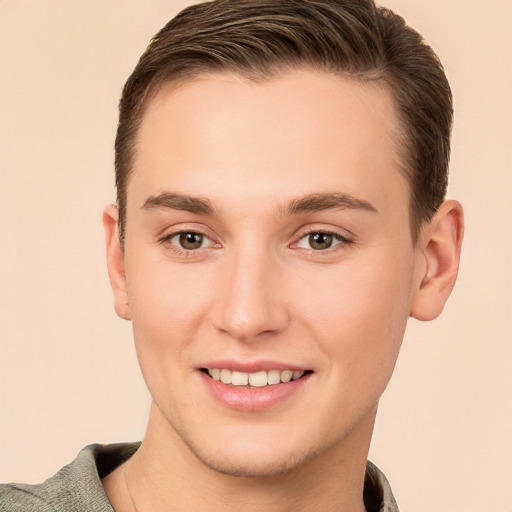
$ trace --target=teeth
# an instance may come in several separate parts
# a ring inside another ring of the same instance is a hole
[[[269,385],[272,385],[279,384],[281,380],[281,372],[278,370],[272,370],[267,373],[267,381]]]
[[[269,385],[276,385],[276,384],[289,382],[292,380],[296,380],[303,376],[304,372],[287,370],[282,371],[278,370],[262,371],[253,373],[249,373],[234,371],[227,369],[215,369],[208,369],[208,374],[215,380],[220,381],[225,384],[230,384],[234,386],[241,386],[262,387]]]
[[[235,371],[232,373],[231,380],[231,384],[237,386],[243,386],[248,384],[249,382],[249,374],[247,373],[239,372]]]
[[[260,371],[260,372],[248,374],[249,382],[251,386],[256,387],[262,387],[267,385],[268,383],[267,376],[267,372],[265,371]]]
[[[226,384],[231,384],[232,380],[232,371],[228,369],[221,369],[220,372],[220,381]]]
[[[293,373],[293,372],[289,370],[286,370],[281,373],[281,381],[284,382],[288,382],[292,379]]]

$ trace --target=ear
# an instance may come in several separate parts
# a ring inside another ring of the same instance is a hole
[[[118,224],[118,208],[114,205],[108,205],[103,212],[103,223],[106,241],[107,265],[111,285],[114,295],[114,299],[115,309],[119,317],[126,320],[131,320],[131,315],[126,286],[126,281],[124,265],[124,254],[120,244]]]
[[[417,253],[416,272],[410,315],[418,320],[427,321],[432,320],[440,315],[454,286],[458,272],[464,226],[462,206],[457,201],[447,200],[441,205],[431,221],[423,227],[416,249]]]

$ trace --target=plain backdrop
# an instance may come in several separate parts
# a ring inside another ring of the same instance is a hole
[[[118,99],[121,87],[153,33],[189,2],[177,0],[0,0],[0,443],[0,480],[38,482],[54,473],[88,443],[142,439],[150,401],[135,358],[130,325],[115,316],[106,272],[101,215],[104,205],[114,201],[113,152]],[[442,317],[428,324],[411,321],[395,374],[382,400],[370,456],[387,474],[402,510],[418,512],[511,512],[512,346],[509,326],[512,315],[512,164],[511,39],[512,0],[382,0],[424,35],[443,61],[455,95],[456,121],[453,142],[450,196],[461,200],[466,210],[467,229],[459,281]]]

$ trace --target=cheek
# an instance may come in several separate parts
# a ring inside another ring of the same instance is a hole
[[[169,414],[173,411],[186,410],[194,400],[194,396],[190,396],[182,384],[191,372],[191,358],[195,345],[194,341],[201,337],[201,332],[198,326],[201,322],[200,318],[208,308],[204,305],[207,300],[206,289],[212,285],[203,279],[195,278],[179,270],[170,270],[167,264],[149,267],[134,269],[132,275],[137,278],[130,281],[129,296],[136,353],[143,377],[155,403]]]
[[[157,376],[156,368],[161,368],[163,373],[176,372],[176,368],[185,368],[184,364],[193,345],[192,341],[198,336],[198,326],[208,309],[212,287],[214,286],[212,273],[198,271],[196,265],[182,265],[178,268],[167,261],[132,257],[127,266],[128,295],[132,318],[136,350],[144,375]],[[137,265],[138,261],[144,261],[145,265]]]
[[[205,268],[192,264],[184,264],[178,265],[167,260],[164,256],[155,255],[150,252],[148,255],[134,253],[126,265],[127,283],[129,302],[134,324],[138,324],[145,331],[150,331],[158,338],[172,334],[177,339],[204,309],[213,285],[214,273]]]
[[[393,263],[385,257],[365,264],[361,260],[355,264],[342,266],[321,272],[311,273],[304,273],[302,293],[295,292],[294,297],[301,297],[298,307],[302,310],[302,317],[315,336],[333,371],[360,380],[381,377],[380,386],[389,379],[397,358],[410,310],[410,291],[412,283],[412,267],[409,263],[409,258],[402,259],[401,264]]]

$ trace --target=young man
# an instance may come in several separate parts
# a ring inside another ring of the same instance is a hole
[[[2,488],[2,510],[193,511],[290,511],[398,511],[390,487],[382,473],[366,460],[379,399],[391,376],[409,316],[428,321],[440,314],[456,280],[462,235],[462,209],[456,201],[445,200],[452,110],[450,89],[436,55],[400,17],[370,1],[328,0],[219,0],[191,6],[168,23],[155,37],[124,87],[116,146],[117,205],[107,207],[104,214],[109,272],[118,316],[132,321],[138,358],[153,400],[146,434],[142,444],[85,447],[76,460],[40,486],[12,485]]]

